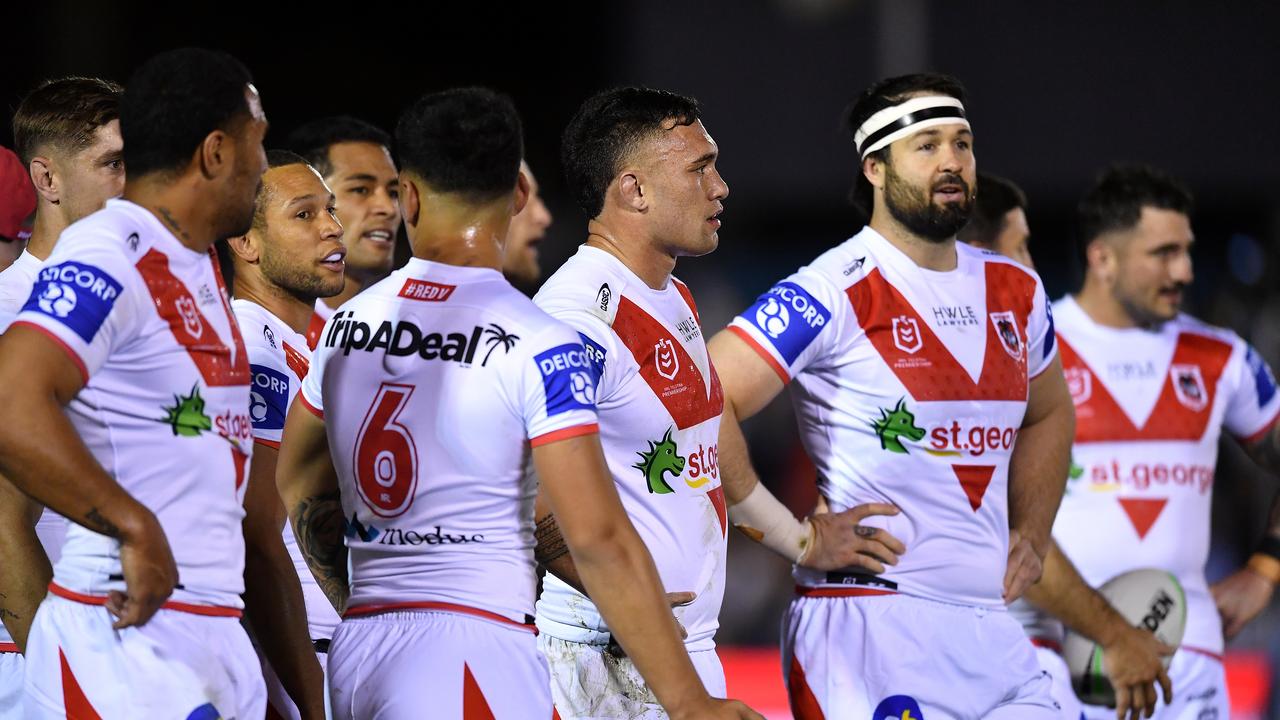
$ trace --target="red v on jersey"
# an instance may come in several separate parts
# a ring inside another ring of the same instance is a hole
[[[1144,538],[1159,517],[1168,501],[1167,498],[1117,498],[1120,504],[1131,521],[1140,540]]]
[[[658,321],[624,295],[619,301],[612,329],[631,352],[640,369],[640,374],[670,414],[678,429],[685,429],[719,416],[723,409],[723,392],[713,365],[708,361],[710,377],[710,393],[705,379],[682,344]],[[686,291],[683,295],[693,308]]]
[[[902,294],[888,282],[877,267],[846,291],[862,329],[883,360],[916,401],[962,401],[966,400],[1025,401],[1027,397],[1027,325],[1034,301],[1035,281],[1031,276],[1015,267],[999,263],[986,263],[987,313],[994,318],[1003,313],[1013,313],[1015,338],[1003,339],[992,321],[987,328],[982,371],[976,383]],[[1012,344],[1017,344],[1017,357],[1012,350]]]
[[[966,496],[973,511],[977,512],[980,508],[986,491],[992,479],[995,470],[994,466],[960,465],[956,464],[951,466]]]
[[[246,349],[229,307],[222,301],[234,342],[235,357],[201,311],[186,286],[171,272],[168,256],[152,248],[139,260],[136,267],[148,288],[159,316],[168,323],[173,337],[187,352],[207,385],[211,387],[245,385],[250,384],[250,373]],[[209,260],[212,264],[220,296],[223,291],[221,277],[212,253]]]
[[[286,342],[282,342],[287,364],[297,377],[299,381],[304,380],[309,371],[309,361],[308,357]]]
[[[1060,352],[1076,406],[1077,423],[1075,441],[1079,443],[1148,440],[1199,440],[1205,435],[1212,412],[1218,383],[1232,352],[1231,344],[1197,334],[1183,333],[1178,336],[1171,363],[1164,373],[1161,393],[1149,416],[1137,427],[1078,352],[1060,337]]]

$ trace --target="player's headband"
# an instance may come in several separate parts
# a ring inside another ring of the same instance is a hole
[[[966,118],[963,105],[958,99],[948,96],[924,96],[911,98],[898,104],[875,113],[858,128],[854,138],[861,159],[897,140],[929,127],[943,124],[958,123],[970,128]]]

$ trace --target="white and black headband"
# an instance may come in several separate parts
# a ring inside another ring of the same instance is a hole
[[[854,138],[861,159],[865,159],[867,155],[883,148],[897,140],[932,126],[957,123],[970,128],[965,115],[963,104],[956,98],[948,96],[924,96],[911,98],[874,114],[857,129]]]

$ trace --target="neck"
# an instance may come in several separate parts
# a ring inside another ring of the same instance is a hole
[[[237,262],[236,268],[235,297],[258,304],[280,320],[297,333],[305,335],[314,311],[315,298],[300,297],[266,280],[256,268]]]
[[[353,298],[364,289],[364,283],[354,278],[349,270],[346,274],[343,289],[336,295],[323,299],[324,303],[331,308],[336,309],[349,300]]]
[[[1098,278],[1087,274],[1083,288],[1075,297],[1077,304],[1093,322],[1106,327],[1119,328],[1129,328],[1142,327],[1141,323],[1137,322]]]
[[[123,198],[148,210],[185,246],[197,252],[206,252],[218,240],[211,228],[215,226],[219,209],[217,203],[201,201],[199,192],[191,186],[189,176],[185,174],[171,181],[161,178],[159,173],[152,173],[134,181],[127,181]]]
[[[60,235],[69,225],[59,206],[53,204],[41,199],[37,211],[31,237],[29,238],[26,251],[38,259],[46,260],[52,252]]]
[[[615,257],[651,289],[660,290],[666,288],[676,263],[676,257],[663,249],[654,241],[642,238],[636,233],[631,233],[625,228],[614,227],[604,216],[589,221],[587,245],[605,251]]]
[[[912,232],[895,219],[882,204],[876,203],[869,226],[888,240],[891,244],[909,257],[917,266],[930,270],[944,272],[956,269],[958,261],[954,237],[940,242],[921,237]]]
[[[461,201],[456,195],[425,192],[420,196],[420,204],[417,224],[408,227],[413,256],[429,261],[458,266],[490,268],[501,271],[504,255],[503,250],[513,211],[513,198],[508,196],[490,203],[475,205]]]

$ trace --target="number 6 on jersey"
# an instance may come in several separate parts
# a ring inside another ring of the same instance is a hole
[[[416,488],[418,459],[416,448],[408,428],[397,421],[414,391],[414,386],[384,382],[379,389],[358,433],[354,455],[354,470],[360,495],[366,504],[380,517],[391,518],[403,514],[412,504]]]

